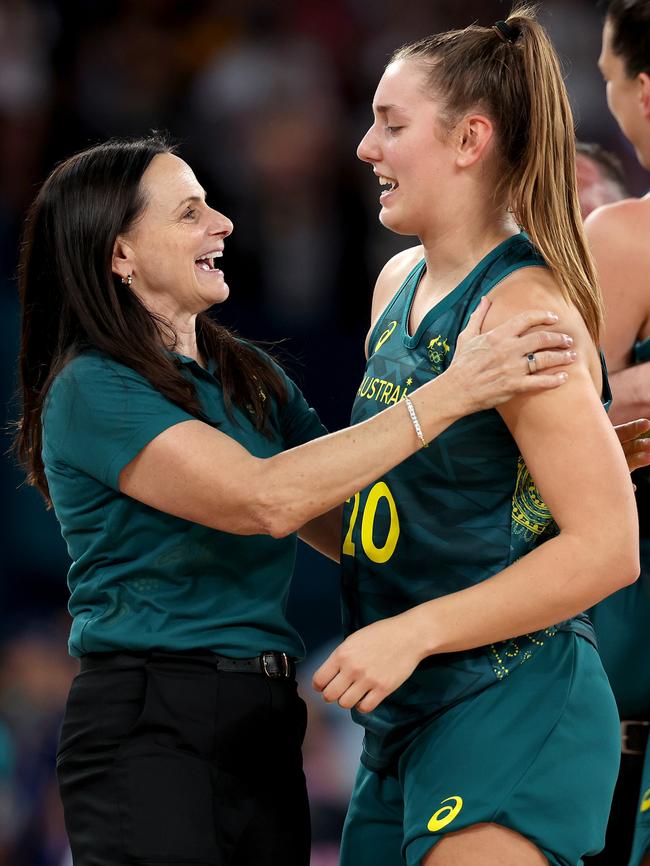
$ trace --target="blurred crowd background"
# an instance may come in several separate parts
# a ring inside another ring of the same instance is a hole
[[[8,423],[18,415],[15,401],[18,306],[15,273],[22,221],[40,183],[57,161],[88,145],[115,135],[142,135],[153,129],[169,132],[207,190],[210,203],[233,219],[236,230],[227,242],[222,266],[232,293],[218,317],[246,337],[279,342],[276,351],[331,430],[344,426],[361,376],[372,283],[384,260],[413,240],[391,236],[377,222],[379,188],[370,168],[356,160],[355,147],[371,120],[371,96],[389,54],[400,44],[432,32],[477,21],[488,25],[507,14],[511,4],[497,0],[95,0],[0,0],[0,391],[5,409],[3,451],[9,447]],[[62,866],[69,861],[53,768],[59,723],[69,684],[78,667],[67,655],[66,552],[55,520],[7,457],[0,464],[0,492],[4,512],[0,563],[0,866]],[[337,568],[304,549],[300,549],[290,614],[304,635],[309,652],[301,674],[312,717],[304,754],[313,807],[314,866],[337,864],[337,842],[360,739],[345,713],[310,698],[309,677],[340,636]],[[621,158],[631,193],[644,193],[646,180],[606,110],[604,87],[597,69],[602,13],[592,0],[549,0],[540,4],[543,19],[564,62],[580,139],[601,144]]]

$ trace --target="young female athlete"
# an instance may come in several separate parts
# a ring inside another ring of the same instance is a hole
[[[494,326],[531,304],[558,308],[560,328],[572,335],[577,358],[565,389],[523,396],[455,423],[431,444],[348,499],[344,512],[342,556],[345,612],[350,635],[317,672],[313,681],[326,699],[351,708],[366,731],[363,755],[342,842],[342,865],[475,866],[578,866],[584,853],[601,849],[619,760],[618,715],[583,609],[638,577],[638,533],[632,486],[605,408],[609,392],[598,349],[602,305],[582,229],[576,193],[573,122],[556,55],[530,9],[518,7],[505,22],[436,35],[399,49],[390,61],[374,95],[374,122],[357,149],[382,184],[380,221],[393,232],[418,236],[421,245],[395,256],[381,272],[374,295],[367,368],[353,410],[353,422],[362,422],[384,411],[398,393],[444,373],[455,354],[458,335],[485,294],[493,302],[484,326]]]
[[[647,648],[650,625],[650,472],[646,469],[635,476],[637,505],[639,514],[641,575],[637,583],[609,597],[589,613],[596,631],[600,653],[618,705],[621,721],[621,765],[603,852],[591,861],[589,866],[650,866],[650,752],[647,745],[650,728],[650,669]],[[613,415],[623,422],[650,411],[650,295],[648,291],[650,215],[650,194],[638,199],[629,198],[594,212],[585,226],[603,291],[607,328],[602,342],[609,369],[614,400]],[[609,107],[643,167],[650,170],[650,0],[613,0],[608,6],[603,31],[599,65],[606,84]]]

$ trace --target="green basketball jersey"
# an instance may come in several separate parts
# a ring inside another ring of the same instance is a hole
[[[457,421],[431,443],[350,499],[344,509],[342,568],[344,624],[348,633],[437,597],[474,585],[496,574],[558,531],[543,501],[511,435],[497,410],[482,411]],[[482,297],[509,274],[518,269],[546,264],[523,232],[504,241],[477,264],[460,284],[426,314],[414,335],[408,333],[410,306],[426,262],[416,265],[377,322],[370,337],[368,363],[353,407],[352,423],[365,421],[445,370],[453,358],[457,339]],[[579,617],[543,631],[469,651],[432,656],[419,665],[411,678],[370,714],[352,713],[366,729],[364,763],[374,769],[388,764],[393,753],[409,741],[416,729],[447,707],[507,677],[511,670],[536,654],[559,629],[578,631],[593,640],[593,633],[587,617]]]

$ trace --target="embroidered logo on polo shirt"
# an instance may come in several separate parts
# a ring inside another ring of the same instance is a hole
[[[441,808],[436,811],[431,817],[427,825],[427,829],[431,832],[436,832],[442,829],[452,822],[459,814],[463,806],[463,799],[459,796],[453,796],[441,801]]]

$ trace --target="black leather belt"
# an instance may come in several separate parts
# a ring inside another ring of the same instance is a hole
[[[272,679],[295,677],[295,662],[284,652],[266,651],[255,657],[241,659],[223,656],[207,650],[169,652],[153,650],[149,652],[130,652],[126,651],[102,653],[89,653],[81,657],[81,671],[105,668],[126,668],[143,666],[149,661],[184,662],[191,661],[212,666],[224,672],[260,674]]]
[[[622,754],[633,755],[644,755],[645,753],[650,731],[650,721],[644,720],[623,720],[621,723],[621,748]]]

